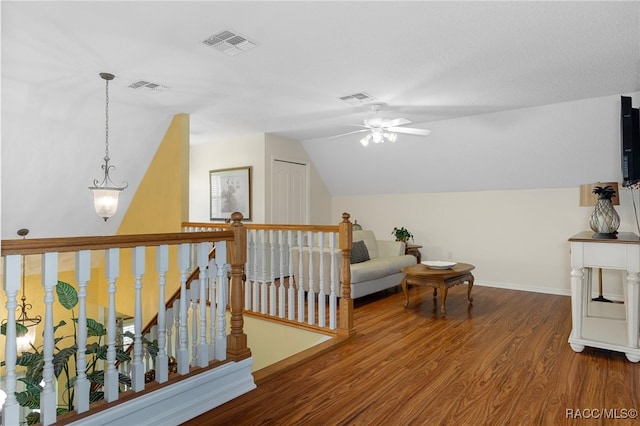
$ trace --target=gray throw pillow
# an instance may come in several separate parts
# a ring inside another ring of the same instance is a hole
[[[370,257],[365,243],[363,240],[354,242],[351,251],[350,263],[352,264],[364,262],[370,260]]]

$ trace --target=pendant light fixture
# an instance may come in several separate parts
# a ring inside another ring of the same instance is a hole
[[[109,153],[109,82],[115,78],[114,74],[104,73],[100,73],[100,77],[105,80],[106,84],[105,121],[105,156],[104,158],[105,164],[101,165],[105,175],[101,183],[96,178],[92,187],[88,188],[93,192],[94,200],[94,206],[97,214],[106,221],[116,213],[118,205],[118,199],[120,192],[127,188],[128,185],[125,181],[123,186],[119,187],[112,182],[109,176],[109,170],[116,167],[108,164],[110,160]]]

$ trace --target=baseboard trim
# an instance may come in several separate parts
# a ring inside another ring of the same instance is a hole
[[[531,292],[567,296],[571,295],[570,289],[562,289],[545,287],[533,286],[529,286],[518,284],[500,282],[480,281],[476,280],[473,284],[478,286],[498,288]]]

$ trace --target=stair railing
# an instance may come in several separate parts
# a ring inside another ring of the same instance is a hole
[[[21,285],[21,259],[28,254],[40,256],[40,272],[44,294],[41,352],[43,363],[40,393],[39,415],[41,424],[48,425],[58,421],[58,388],[64,391],[64,384],[55,385],[58,372],[59,351],[54,335],[59,319],[54,317],[55,292],[61,272],[58,257],[73,254],[78,297],[76,370],[77,376],[73,385],[75,414],[90,415],[90,384],[85,371],[87,360],[86,349],[92,338],[87,332],[87,299],[106,301],[106,354],[103,389],[105,402],[115,408],[122,395],[121,378],[116,366],[116,317],[118,296],[129,294],[134,300],[135,333],[132,366],[129,377],[131,392],[149,395],[149,386],[146,382],[142,346],[142,282],[148,264],[154,265],[158,278],[154,284],[158,293],[157,307],[167,306],[164,298],[167,274],[178,276],[180,283],[179,315],[173,318],[178,323],[176,345],[176,377],[191,375],[194,370],[202,371],[249,359],[251,354],[244,331],[242,274],[246,260],[246,230],[241,222],[242,214],[234,213],[230,226],[221,231],[113,236],[4,240],[1,247],[4,269],[2,276],[7,313],[16,313],[17,295]],[[23,355],[17,351],[17,313],[6,317],[4,363],[6,400],[2,412],[3,425],[20,423],[20,405],[18,401],[16,368]],[[169,359],[167,352],[167,319],[163,308],[157,314],[157,352],[153,364],[155,371],[154,386],[170,384]],[[187,281],[190,271],[190,257],[194,246],[199,269],[197,316],[193,333],[189,333],[187,315]],[[93,253],[104,257],[105,287],[102,294],[93,292],[100,290],[91,260]],[[217,256],[210,262],[209,253],[212,243],[216,246]],[[147,248],[155,247],[155,259],[147,259]],[[250,368],[246,373],[250,382],[241,385],[244,390],[251,388]],[[227,335],[226,313],[228,308],[230,312],[230,331]],[[134,272],[131,279],[125,277],[124,269]],[[120,254],[131,249],[130,259]],[[187,342],[198,342],[190,351]],[[119,268],[122,260],[130,264]]]

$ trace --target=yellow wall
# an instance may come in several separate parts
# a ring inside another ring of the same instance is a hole
[[[118,235],[129,234],[172,232],[181,232],[180,222],[188,219],[189,137],[189,116],[185,114],[177,114],[173,119],[125,214],[117,233]]]
[[[189,138],[189,116],[185,114],[176,114],[173,119],[123,218],[117,235],[176,232],[181,232],[181,222],[188,220]],[[121,314],[133,316],[135,307],[134,276],[132,270],[131,250],[121,250],[120,259],[120,275],[116,283],[117,293],[116,311]],[[146,264],[142,292],[143,326],[158,312],[158,298],[155,248],[147,248],[146,253]],[[170,268],[172,272],[167,275],[166,298],[179,287],[176,251],[170,249]],[[107,306],[107,285],[103,264],[99,273],[100,278],[99,293],[103,306]]]

